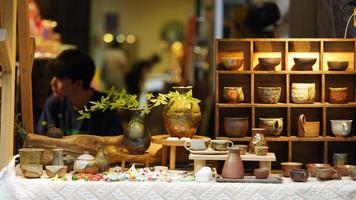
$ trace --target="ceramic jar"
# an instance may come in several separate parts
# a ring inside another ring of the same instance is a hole
[[[84,151],[84,153],[77,158],[74,164],[74,171],[80,173],[94,174],[98,172],[98,169],[95,158],[91,155],[90,155],[88,151]]]
[[[230,103],[236,103],[243,102],[244,100],[244,96],[242,87],[224,87],[223,94],[224,101]]]
[[[269,135],[275,136],[279,136],[281,133],[283,129],[283,118],[259,118],[259,127],[261,128],[265,128],[265,133]]]
[[[240,179],[244,178],[244,169],[242,161],[240,154],[240,148],[234,147],[229,147],[229,151],[228,156],[224,163],[224,165],[222,171],[222,177],[226,178],[235,179]]]
[[[100,147],[99,145],[98,150],[95,157],[96,162],[100,172],[105,172],[109,167],[109,161],[101,145]]]
[[[330,120],[331,124],[331,128],[332,132],[335,136],[346,137],[350,134],[352,126],[352,120]]]
[[[53,156],[52,166],[53,165],[62,166],[64,165],[63,160],[63,151],[65,150],[61,149],[54,149],[52,150]]]
[[[228,137],[242,137],[246,136],[247,133],[249,128],[248,118],[247,117],[237,118],[231,117],[227,117],[225,118],[224,119],[224,126],[225,132]]]
[[[302,104],[309,103],[313,103],[315,99],[316,93],[315,87],[315,83],[292,83],[292,88],[291,93],[292,101],[295,103]]]
[[[42,166],[43,159],[44,149],[32,148],[21,148],[23,149],[19,149],[20,159],[20,168],[25,178],[38,178],[42,175],[43,169],[43,164]]]
[[[179,98],[172,99],[165,107],[163,111],[163,119],[164,125],[167,131],[171,137],[176,137],[180,138],[185,137],[192,138],[196,132],[200,122],[201,118],[201,112],[198,103],[192,102],[187,98],[187,93],[192,89],[192,85],[187,87],[172,87],[180,93]]]
[[[347,103],[348,99],[348,87],[335,88],[329,87],[329,99],[330,103],[336,103],[340,104]]]
[[[260,99],[262,103],[271,104],[275,104],[279,102],[281,94],[281,87],[258,87],[258,96]]]
[[[263,128],[252,128],[252,136],[249,143],[249,152],[251,153],[255,153],[255,147],[258,146],[266,146],[267,148],[267,141],[264,136],[264,133],[265,129]]]

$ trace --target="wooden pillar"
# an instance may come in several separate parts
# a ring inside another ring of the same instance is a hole
[[[16,34],[17,4],[17,0],[0,0],[1,7],[5,6],[5,9],[1,9],[0,17],[1,21],[0,42],[0,63],[2,67],[2,84],[1,91],[2,89],[1,100],[1,121],[0,144],[0,168],[4,167],[10,160],[13,156],[14,140],[14,118],[15,96],[15,74],[16,52]]]

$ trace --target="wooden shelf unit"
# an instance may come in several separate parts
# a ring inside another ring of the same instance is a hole
[[[258,127],[258,117],[283,117],[283,131],[279,137],[267,137],[271,151],[276,153],[277,160],[275,168],[280,168],[279,162],[294,161],[305,163],[317,162],[332,163],[332,153],[345,152],[349,154],[348,160],[351,164],[356,164],[356,91],[356,39],[317,39],[313,38],[307,39],[260,39],[220,39],[215,42],[215,132],[215,137],[219,139],[228,139],[232,141],[247,144],[251,136],[251,130],[244,138],[232,138],[225,135],[223,124],[225,117],[249,117],[249,128]],[[294,104],[291,99],[291,85],[293,83],[316,83],[316,96],[315,103],[309,104]],[[320,121],[320,136],[312,138],[304,137],[298,137],[297,121],[300,114],[305,114],[308,121]],[[258,86],[278,86],[283,88],[279,104],[264,104],[259,101],[257,91]],[[331,131],[330,119],[353,119],[351,135],[345,138],[334,136]],[[246,100],[242,103],[225,103],[223,99],[223,90],[224,86],[235,86],[242,87]],[[349,87],[349,102],[345,104],[329,104],[329,87]],[[244,63],[238,71],[231,71],[225,70],[219,65],[221,56],[235,56],[244,58]],[[265,71],[258,69],[258,57],[281,57],[281,64],[276,67],[276,71]],[[313,66],[313,71],[294,71],[294,57],[317,58],[317,62]],[[328,71],[327,62],[330,60],[347,60],[349,64],[346,71]]]

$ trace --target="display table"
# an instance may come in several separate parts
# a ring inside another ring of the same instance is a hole
[[[194,173],[195,173],[201,168],[205,165],[206,160],[226,160],[228,156],[228,154],[217,155],[213,155],[195,154],[191,153],[189,156],[189,159],[194,160]],[[266,156],[259,156],[255,154],[246,153],[245,155],[241,155],[241,159],[244,161],[259,161],[259,164],[260,168],[266,168],[271,169],[271,161],[276,161],[276,158],[274,153],[269,152]]]
[[[69,199],[83,200],[108,199],[131,199],[135,200],[142,199],[146,200],[150,199],[154,200],[161,199],[282,199],[280,200],[289,199],[346,199],[344,200],[356,199],[356,182],[345,176],[342,180],[325,181],[325,182],[318,181],[314,178],[309,178],[309,182],[301,183],[291,182],[290,178],[283,178],[283,184],[239,183],[217,183],[212,181],[208,183],[188,182],[106,182],[64,181],[53,181],[49,179],[27,179],[20,177],[15,177],[11,182],[7,195],[10,191],[12,196],[6,199],[15,199],[28,200],[32,199],[41,200],[54,199],[58,200]],[[0,199],[5,199],[2,198],[4,194],[0,193]]]
[[[162,146],[162,165],[166,165],[167,159],[167,155],[168,147],[170,147],[170,158],[169,169],[173,170],[175,169],[176,157],[176,147],[179,146],[184,146],[184,142],[186,141],[180,140],[168,140],[166,139],[170,136],[167,134],[163,134],[165,135],[156,135],[151,138],[153,143],[161,144]],[[202,139],[209,140],[210,142],[210,138],[205,136],[194,135],[192,139]]]

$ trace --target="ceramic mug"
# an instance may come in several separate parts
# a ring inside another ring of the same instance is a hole
[[[345,137],[349,135],[351,130],[352,120],[330,120],[331,124],[331,127],[332,131],[335,136],[343,136]]]
[[[318,168],[317,171],[317,178],[320,180],[325,180],[338,179],[340,176],[339,172],[333,168],[331,167],[321,167],[323,168]]]
[[[229,147],[233,146],[233,142],[232,142],[228,140],[211,140],[211,146],[213,150],[218,151],[226,151],[228,148]]]
[[[192,139],[188,141],[186,141],[184,142],[184,146],[189,152],[189,150],[198,151],[206,150],[207,149],[206,140],[200,139]]]
[[[279,136],[281,133],[283,129],[283,118],[259,118],[259,127],[261,128],[265,128],[265,133],[271,135],[275,136]]]

